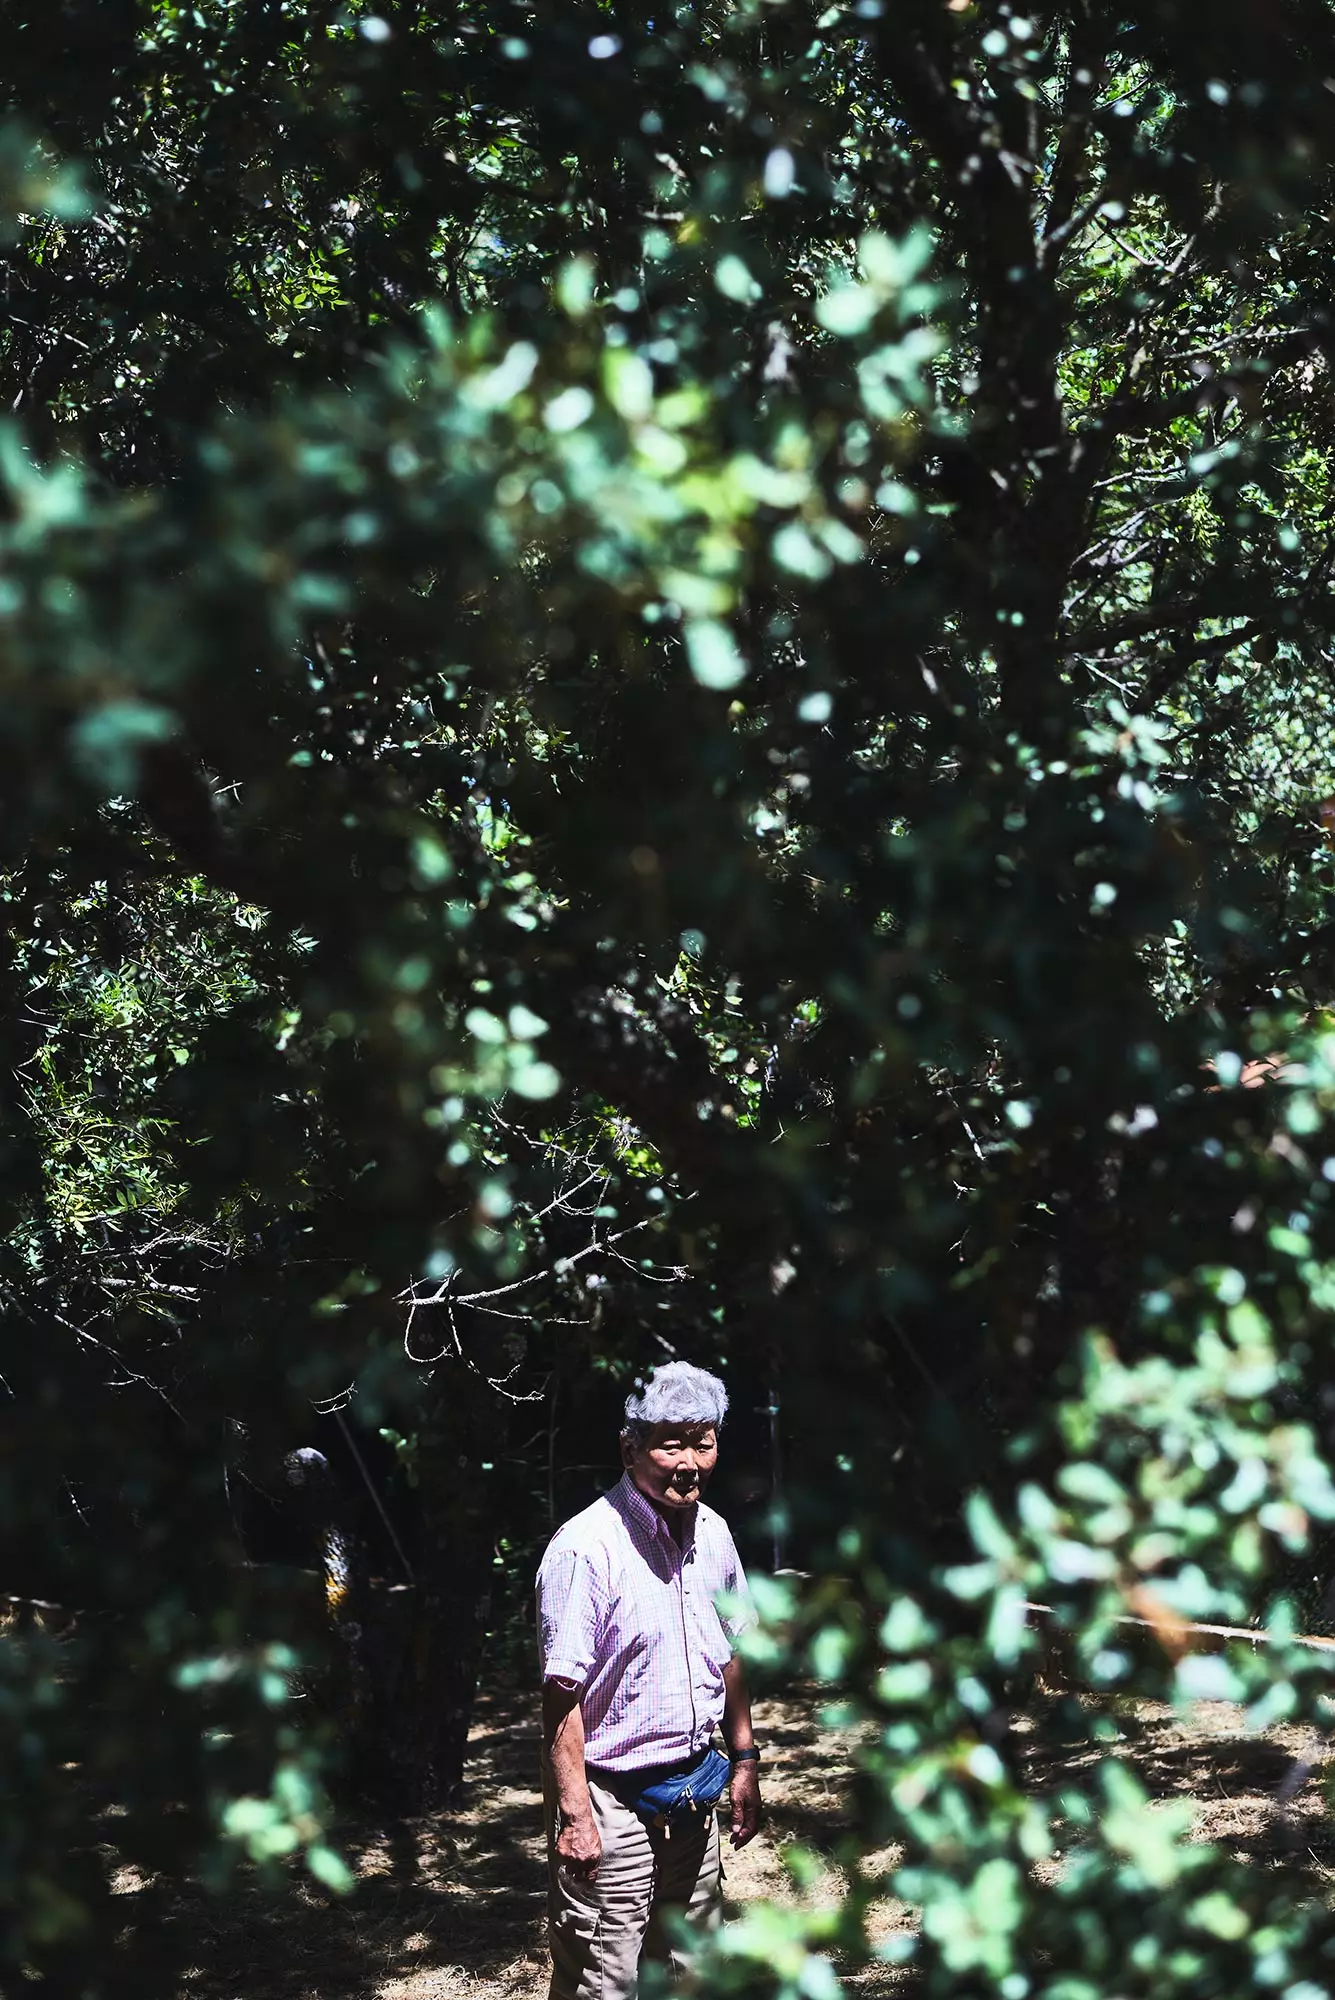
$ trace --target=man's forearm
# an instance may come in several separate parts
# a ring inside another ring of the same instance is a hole
[[[733,1753],[753,1747],[753,1734],[749,1692],[746,1681],[744,1665],[739,1655],[734,1655],[723,1670],[725,1697],[722,1732],[729,1751]]]
[[[736,1760],[738,1755],[754,1749],[749,1693],[741,1658],[734,1655],[724,1670],[725,1700],[722,1729],[731,1756]],[[732,1828],[730,1838],[734,1849],[744,1846],[755,1836],[760,1822],[760,1791],[757,1762],[744,1756],[741,1761],[733,1761],[730,1789]]]
[[[544,1736],[552,1769],[558,1804],[564,1821],[568,1823],[590,1817],[592,1813],[585,1761],[585,1739],[578,1693],[555,1682],[547,1682],[543,1691]]]

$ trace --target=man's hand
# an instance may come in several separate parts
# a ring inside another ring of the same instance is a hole
[[[601,1855],[601,1840],[591,1812],[564,1821],[556,1842],[556,1850],[559,1862],[575,1878],[591,1882],[595,1879]]]
[[[758,1831],[761,1807],[758,1766],[753,1759],[733,1765],[730,1787],[731,1811],[731,1846],[738,1849],[748,1843]]]

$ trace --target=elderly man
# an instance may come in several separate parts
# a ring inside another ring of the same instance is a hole
[[[624,1474],[618,1486],[563,1526],[545,1551],[538,1578],[553,1974],[549,2000],[632,2000],[642,1959],[669,1959],[682,1970],[661,1926],[662,1912],[676,1908],[696,1927],[713,1928],[721,1918],[720,1844],[713,1804],[729,1783],[733,1847],[752,1839],[759,1820],[758,1762],[743,1667],[731,1643],[750,1620],[745,1579],[731,1534],[701,1497],[715,1466],[728,1394],[718,1377],[676,1361],[658,1369],[640,1394],[629,1397],[620,1445]],[[720,1724],[729,1762],[710,1744]]]

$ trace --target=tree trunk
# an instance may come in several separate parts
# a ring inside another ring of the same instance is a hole
[[[400,1741],[404,1747],[404,1811],[442,1811],[458,1802],[491,1591],[495,1535],[492,1496],[493,1468],[504,1446],[509,1406],[480,1376],[458,1363],[437,1375],[434,1405],[426,1414],[419,1433],[419,1487],[421,1539],[413,1630],[403,1687]]]

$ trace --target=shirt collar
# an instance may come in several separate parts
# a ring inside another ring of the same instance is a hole
[[[647,1532],[661,1536],[675,1548],[680,1546],[683,1559],[693,1550],[699,1509],[699,1503],[686,1514],[683,1536],[679,1545],[667,1522],[642,1493],[627,1471],[612,1493],[624,1514]]]

